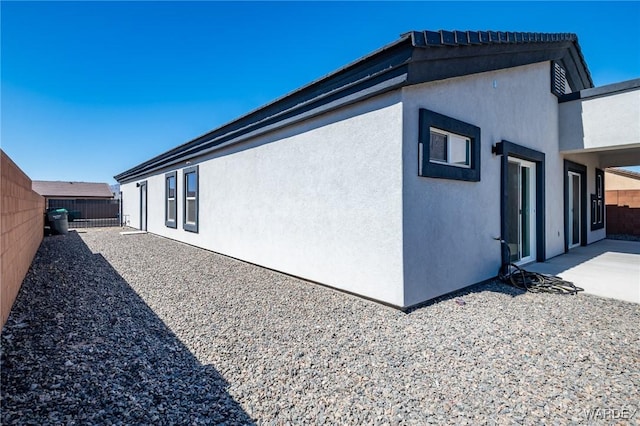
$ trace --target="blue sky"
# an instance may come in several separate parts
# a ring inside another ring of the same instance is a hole
[[[565,3],[481,2],[349,2],[231,2],[1,2],[1,147],[33,180],[73,180],[115,183],[112,176],[221,125],[397,39],[400,34],[410,30],[439,29],[519,31],[576,33],[596,86],[640,77],[640,2],[569,2]]]

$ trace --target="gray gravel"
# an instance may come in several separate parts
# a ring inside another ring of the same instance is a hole
[[[620,240],[629,241],[640,241],[640,236],[636,235],[626,234],[607,234],[607,238],[610,239]]]
[[[44,240],[2,335],[2,424],[640,424],[640,310],[636,304],[579,294],[578,296],[525,294],[498,283],[485,284],[441,299],[406,314],[375,303],[150,234],[121,236],[120,229],[95,229]],[[587,419],[588,411],[600,409],[594,422]]]

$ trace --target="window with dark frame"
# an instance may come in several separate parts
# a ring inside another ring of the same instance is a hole
[[[177,228],[177,199],[176,201],[177,193],[176,189],[177,187],[177,172],[172,172],[165,175],[165,226],[172,228]]]
[[[441,178],[468,181],[480,181],[480,128],[471,124],[425,109],[419,109],[419,142],[418,146],[419,158],[419,175],[425,177]]]
[[[595,169],[595,194],[591,194],[591,231],[604,228],[604,211],[605,207],[604,198],[604,171],[599,169]]]
[[[183,170],[184,201],[183,208],[183,229],[192,232],[198,232],[198,195],[199,189],[198,166],[194,166]]]

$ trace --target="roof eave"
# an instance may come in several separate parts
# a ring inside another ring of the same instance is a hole
[[[546,61],[559,60],[567,71],[569,82],[573,91],[593,87],[590,75],[574,34],[513,33],[462,31],[421,32],[412,31],[402,35],[400,39],[340,69],[243,116],[175,148],[159,155],[113,177],[121,184],[200,155],[219,147],[245,140],[248,135],[254,136],[328,111],[403,86]],[[392,82],[376,91],[366,90],[371,87],[380,86],[386,80]],[[347,102],[335,102],[342,97],[347,97]],[[355,99],[354,93],[361,93],[362,97]],[[439,45],[448,49],[437,49]]]
[[[382,76],[395,77],[396,70],[404,65],[411,59],[412,49],[409,37],[402,37],[401,39],[382,48],[332,73],[270,103],[177,147],[176,147],[113,177],[119,182],[152,168],[170,158],[197,150],[203,145],[224,136],[248,131],[258,125],[263,125],[303,110],[314,103],[329,100],[341,93],[348,93],[350,88],[356,84],[365,85],[369,82],[373,84],[377,83]]]
[[[212,136],[196,145],[186,146],[179,152],[168,152],[159,157],[152,163],[147,162],[113,177],[120,183],[126,183],[159,170],[166,169],[181,163],[206,154],[214,150],[234,144],[296,123],[360,101],[392,91],[406,85],[407,77],[407,65],[391,69],[386,73],[345,88],[320,99],[316,102],[307,103],[292,111],[287,111],[265,120],[235,131]]]

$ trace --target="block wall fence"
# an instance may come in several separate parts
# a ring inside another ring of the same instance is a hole
[[[1,205],[0,227],[1,239],[0,256],[1,320],[0,327],[5,324],[22,283],[38,248],[43,239],[44,227],[44,214],[45,202],[44,198],[32,190],[32,180],[0,149],[0,183]]]
[[[640,237],[640,190],[605,190],[606,216],[606,224],[607,234],[613,235],[618,234],[634,235]]]

